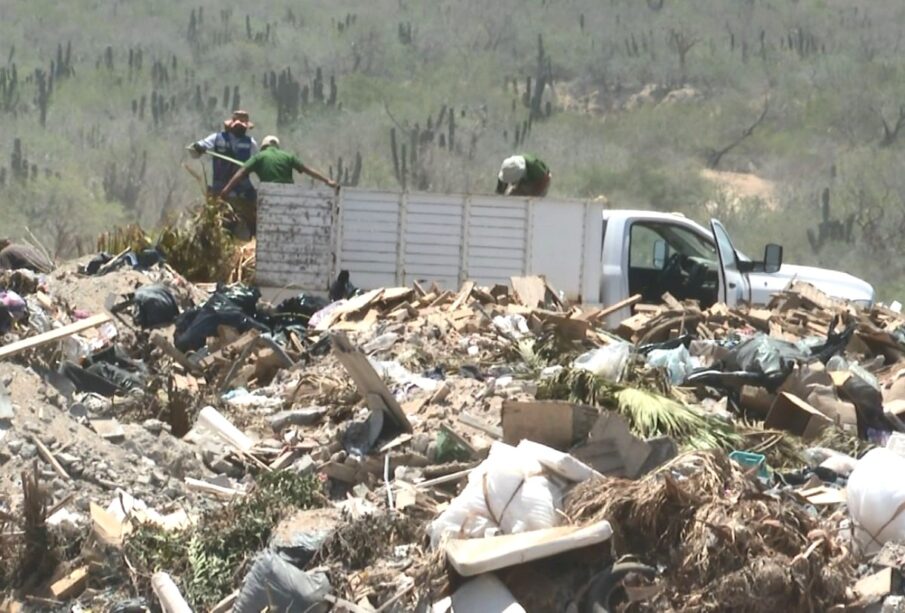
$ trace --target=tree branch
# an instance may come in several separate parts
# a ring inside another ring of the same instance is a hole
[[[739,137],[723,148],[718,150],[712,150],[708,156],[708,160],[707,164],[710,169],[716,169],[718,166],[723,156],[739,145],[744,140],[752,135],[755,129],[763,122],[767,115],[769,107],[769,97],[765,95],[763,108],[758,118],[748,127],[743,131]]]

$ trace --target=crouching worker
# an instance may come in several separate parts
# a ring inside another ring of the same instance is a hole
[[[502,195],[537,197],[543,197],[547,194],[552,176],[546,164],[535,156],[528,154],[510,156],[503,161],[498,177],[496,193]]]
[[[269,135],[264,138],[261,144],[261,151],[250,158],[232,177],[220,193],[220,197],[224,199],[230,192],[234,185],[241,183],[252,173],[256,174],[259,180],[264,183],[293,183],[293,170],[308,175],[335,189],[339,184],[315,170],[305,165],[296,155],[281,149],[279,139],[275,136]],[[253,219],[251,228],[253,236],[256,232],[256,219]]]

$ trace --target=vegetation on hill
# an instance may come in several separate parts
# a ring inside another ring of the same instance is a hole
[[[197,181],[183,168],[202,169],[185,155],[184,145],[213,131],[237,105],[250,110],[258,139],[271,132],[313,166],[328,170],[348,185],[450,191],[491,192],[500,160],[515,150],[533,151],[554,170],[553,196],[605,197],[612,206],[679,210],[697,218],[720,215],[746,251],[755,255],[768,240],[785,244],[787,260],[843,268],[871,280],[888,300],[905,294],[905,263],[898,256],[905,244],[905,64],[901,34],[905,5],[893,0],[597,0],[393,0],[241,3],[232,1],[121,0],[71,3],[0,0],[0,120],[0,226],[7,235],[26,236],[26,228],[59,257],[94,250],[93,237],[117,223],[138,221],[147,228],[200,201]],[[723,172],[752,173],[776,186],[770,194],[740,192],[721,179]]]

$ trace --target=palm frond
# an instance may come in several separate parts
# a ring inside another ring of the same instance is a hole
[[[735,430],[733,425],[691,406],[652,391],[615,384],[582,370],[566,369],[556,377],[542,385],[537,396],[542,399],[560,399],[620,412],[625,417],[634,433],[645,438],[656,436],[670,436],[684,449],[719,449],[730,450],[742,448],[743,438]]]

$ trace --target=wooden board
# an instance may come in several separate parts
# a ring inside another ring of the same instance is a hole
[[[546,281],[538,276],[529,276],[525,277],[511,277],[510,280],[517,300],[526,307],[533,308],[544,305],[547,289]]]
[[[575,318],[571,318],[560,315],[544,315],[543,320],[545,325],[553,326],[565,339],[578,341],[586,339],[591,322]]]
[[[638,303],[642,300],[642,294],[635,294],[635,295],[602,309],[595,314],[595,319],[599,320],[626,307],[632,306]]]
[[[53,598],[57,600],[68,600],[79,595],[85,589],[87,582],[89,570],[88,566],[83,566],[74,570],[64,577],[53,583],[50,587],[50,591]]]
[[[107,313],[100,313],[54,330],[0,347],[0,359],[13,356],[28,350],[44,346],[73,335],[99,326],[112,320],[112,316]]]
[[[405,432],[411,433],[413,429],[405,413],[398,402],[371,365],[366,356],[354,346],[343,333],[333,333],[331,337],[334,353],[349,373],[353,380],[361,397],[367,399],[374,395],[378,396],[382,402],[378,403],[390,419]],[[370,400],[369,405],[372,410],[377,410],[377,406],[370,406]]]
[[[607,541],[612,535],[611,525],[606,521],[601,521],[585,527],[569,526],[538,530],[524,533],[476,539],[450,539],[444,547],[449,562],[460,575],[466,577],[473,576],[552,556],[579,548],[595,545]]]
[[[454,301],[448,310],[451,311],[455,311],[467,301],[471,295],[471,293],[475,286],[475,281],[466,281],[462,286]]]

